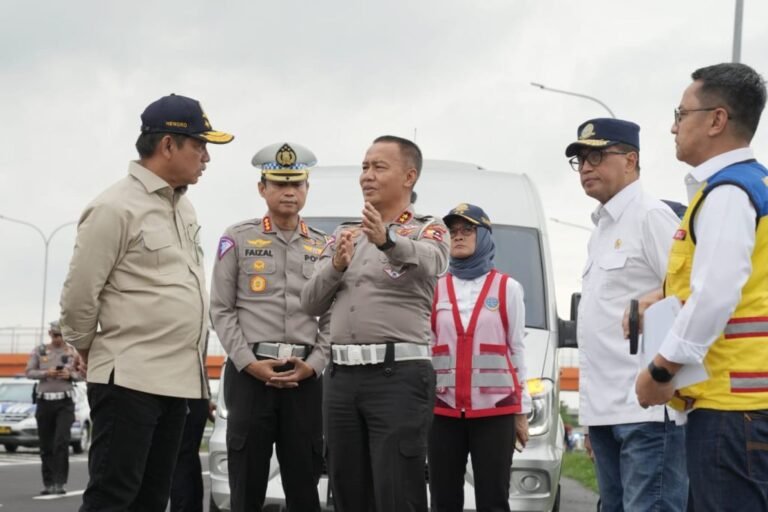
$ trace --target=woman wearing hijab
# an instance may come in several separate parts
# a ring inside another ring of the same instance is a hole
[[[432,510],[438,512],[463,511],[463,488],[467,456],[471,453],[477,511],[510,511],[508,502],[512,457],[516,441],[523,448],[528,440],[527,416],[532,401],[525,386],[526,374],[523,353],[523,342],[525,318],[522,285],[493,267],[495,249],[490,221],[481,207],[461,203],[444,218],[452,240],[448,273],[438,280],[432,312],[433,363],[437,376],[435,415],[430,435],[428,456]]]

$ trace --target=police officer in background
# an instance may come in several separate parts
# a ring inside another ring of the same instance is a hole
[[[328,361],[327,315],[319,319],[302,311],[299,300],[301,289],[312,274],[326,241],[325,234],[308,226],[299,215],[307,197],[309,168],[317,162],[315,156],[308,148],[292,143],[278,143],[263,148],[253,157],[252,164],[263,169],[258,191],[268,205],[264,218],[249,219],[229,227],[220,240],[213,273],[210,309],[214,327],[228,355],[223,391],[229,414],[227,434],[231,503],[233,512],[261,510],[265,498],[273,443],[276,447],[288,509],[303,512],[320,510],[317,486],[322,468],[322,389],[320,376]]]
[[[330,477],[337,512],[427,511],[425,468],[427,440],[435,397],[435,375],[430,359],[430,321],[431,305],[438,276],[447,269],[449,242],[445,225],[436,219],[417,215],[411,203],[413,189],[422,168],[421,151],[412,141],[393,136],[384,136],[376,139],[365,155],[359,180],[365,201],[362,221],[340,226],[323,252],[316,272],[302,292],[302,305],[309,314],[318,315],[331,311],[331,348],[332,364],[324,398],[325,429]]]
[[[64,342],[58,320],[50,323],[49,334],[52,342],[38,347],[31,355],[26,368],[26,377],[40,381],[36,388],[36,417],[40,442],[40,453],[42,461],[42,474],[44,487],[40,494],[66,494],[64,487],[68,478],[69,463],[68,461],[71,425],[74,421],[73,381],[82,379],[76,368],[78,356],[73,348]]]

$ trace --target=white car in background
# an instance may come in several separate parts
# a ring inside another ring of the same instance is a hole
[[[16,452],[19,447],[39,447],[39,438],[35,416],[36,406],[32,401],[33,389],[38,381],[24,378],[2,378],[0,382],[0,444],[5,447],[6,452]],[[90,408],[88,402],[86,392],[86,386],[84,382],[75,382],[73,399],[75,406],[75,418],[71,428],[71,443],[74,453],[80,453],[87,452],[90,446],[91,434]]]
[[[559,511],[560,493],[559,483],[564,447],[564,427],[559,412],[559,373],[557,351],[561,347],[575,347],[575,328],[573,323],[560,320],[556,312],[554,274],[551,264],[545,216],[536,188],[526,175],[486,170],[475,165],[456,162],[426,161],[417,186],[416,212],[442,216],[459,203],[468,202],[481,206],[492,219],[496,251],[495,266],[521,283],[525,292],[526,325],[525,352],[529,388],[534,408],[529,416],[530,440],[523,452],[514,454],[510,485],[510,505],[512,510],[541,511]],[[330,233],[342,222],[355,219],[363,207],[359,185],[360,167],[315,167],[310,178],[311,190],[302,215],[308,224]],[[226,427],[227,410],[221,392],[216,421],[210,443],[211,511],[229,510],[229,489],[227,476]],[[284,500],[277,461],[273,456],[264,511],[284,511]],[[465,510],[475,510],[472,467],[468,462],[464,485]],[[322,476],[319,486],[321,505],[333,511],[326,474]]]

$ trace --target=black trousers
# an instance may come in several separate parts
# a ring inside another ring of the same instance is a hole
[[[431,506],[433,512],[462,512],[464,502],[464,478],[468,454],[471,454],[475,490],[476,508],[478,512],[510,512],[508,500],[512,459],[515,443],[515,415],[505,415],[467,419],[435,415],[429,441],[429,463]]]
[[[88,383],[88,396],[91,412],[93,438],[89,454],[89,481],[84,494],[80,512],[165,512],[168,501],[171,481],[187,412],[187,399],[155,395],[125,388],[112,384],[100,384]]]
[[[264,502],[269,476],[273,445],[275,445],[287,507],[292,512],[320,512],[317,486],[322,469],[322,380],[314,377],[300,382],[298,388],[288,389],[273,388],[244,372],[239,372],[229,360],[225,366],[224,395],[228,410],[227,441],[229,479],[232,512],[246,512],[261,511]]]
[[[329,472],[337,512],[427,512],[427,502],[425,464],[428,434],[432,420],[435,397],[435,374],[430,361],[407,361],[372,365],[350,366],[333,365],[325,374],[324,410]]]
[[[209,399],[187,399],[189,412],[188,412],[173,476],[170,494],[170,512],[203,512],[203,487],[202,470],[199,452],[209,412]]]
[[[74,420],[74,404],[71,398],[50,401],[41,398],[37,400],[36,417],[40,442],[40,452],[42,463],[42,477],[44,485],[48,487],[55,484],[64,485],[68,481],[69,461],[69,446],[71,434],[71,427]]]

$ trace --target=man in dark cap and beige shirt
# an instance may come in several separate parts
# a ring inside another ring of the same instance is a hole
[[[441,221],[413,213],[412,194],[422,166],[421,151],[412,141],[392,136],[384,136],[376,139],[365,155],[360,181],[365,202],[362,221],[340,226],[323,252],[316,272],[302,292],[302,304],[309,314],[318,315],[331,311],[331,370],[326,372],[324,407],[329,472],[337,512],[390,511],[427,511],[425,473],[426,449],[435,397],[435,377],[429,350],[431,335],[430,317],[435,284],[447,267],[449,248],[447,230]]]
[[[253,157],[252,164],[262,169],[258,190],[268,206],[264,217],[245,220],[228,228],[220,240],[214,267],[211,290],[211,315],[215,330],[228,355],[224,376],[224,397],[228,410],[227,443],[232,512],[246,512],[262,510],[270,473],[270,459],[275,444],[288,509],[305,512],[321,512],[317,487],[322,469],[322,387],[320,378],[328,358],[328,315],[317,318],[304,312],[300,304],[300,291],[311,275],[326,241],[325,234],[305,224],[299,214],[307,198],[309,169],[317,162],[314,153],[299,144],[280,142],[263,148]]]
[[[65,340],[75,346],[88,364],[88,395],[93,423],[93,441],[89,456],[89,479],[80,512],[131,510],[146,512],[165,512],[176,457],[187,412],[187,399],[207,398],[202,357],[208,328],[208,301],[196,213],[185,193],[188,187],[197,182],[210,159],[206,143],[225,144],[234,136],[214,131],[198,100],[171,94],[152,103],[143,112],[141,133],[136,143],[140,159],[130,163],[127,176],[113,185],[88,205],[80,219],[76,244],[61,299],[61,326]]]

